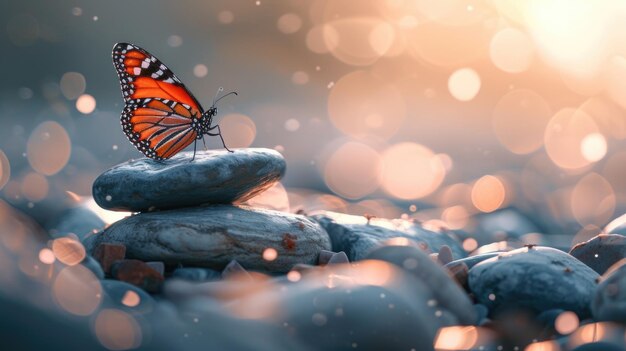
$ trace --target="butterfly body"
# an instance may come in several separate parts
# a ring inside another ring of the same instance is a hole
[[[131,143],[146,156],[158,160],[168,159],[205,135],[220,136],[225,148],[229,149],[225,145],[218,125],[212,126],[213,118],[217,113],[215,103],[206,111],[175,74],[157,58],[138,46],[126,43],[119,43],[114,46],[112,53],[114,65],[118,74],[125,105],[121,115],[122,128]]]

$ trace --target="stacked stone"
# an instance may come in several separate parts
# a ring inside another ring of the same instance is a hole
[[[137,282],[145,275],[150,276],[150,281],[159,281],[157,273],[162,275],[165,269],[185,267],[174,276],[201,275],[211,276],[214,271],[223,271],[234,260],[247,269],[267,273],[285,273],[297,264],[316,264],[321,250],[331,250],[328,234],[314,221],[304,216],[238,205],[265,191],[281,179],[285,172],[285,161],[277,151],[266,149],[243,149],[230,153],[222,150],[198,152],[191,163],[191,153],[181,153],[163,163],[144,158],[123,163],[105,172],[96,179],[93,186],[93,196],[98,205],[107,210],[136,212],[136,214],[115,223],[103,231],[83,240],[87,250],[98,259],[107,273],[145,288],[152,284]],[[133,279],[124,276],[139,275]]]

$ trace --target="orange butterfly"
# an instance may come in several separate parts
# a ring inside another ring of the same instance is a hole
[[[232,92],[215,99],[211,107],[205,112],[199,102],[170,69],[154,56],[136,45],[125,43],[117,43],[112,50],[113,62],[118,74],[125,104],[121,117],[122,128],[132,144],[147,157],[157,160],[168,159],[194,142],[194,159],[197,139],[203,139],[203,135],[219,136],[225,149],[231,152],[225,145],[219,125],[211,126],[212,119],[217,113],[216,103],[221,99],[237,92]]]

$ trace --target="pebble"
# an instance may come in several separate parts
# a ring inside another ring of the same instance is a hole
[[[581,319],[589,316],[590,312],[589,306],[593,292],[596,286],[597,273],[567,253],[552,248],[542,247],[526,247],[508,252],[486,260],[474,266],[469,272],[468,284],[471,291],[479,302],[487,306],[492,316],[511,310],[524,309],[538,313],[551,309],[559,308],[577,313]]]
[[[89,253],[101,244],[117,244],[126,246],[126,257],[146,261],[161,261],[170,266],[178,265],[209,268],[221,270],[232,260],[236,260],[247,269],[265,272],[285,273],[296,263],[316,264],[320,250],[330,250],[330,240],[326,232],[315,222],[303,216],[274,211],[227,205],[212,206],[136,214],[117,222],[106,229],[103,233],[89,237],[84,241]],[[276,255],[264,256],[265,249],[275,250]]]
[[[371,285],[351,284],[350,279],[337,281],[332,287],[322,286],[317,282],[326,281],[333,276],[345,277],[366,276],[375,276],[379,273],[377,264],[373,264],[375,269],[369,272],[359,272],[354,275],[346,273],[347,266],[330,266],[326,272],[327,279],[314,275],[304,276],[302,280],[281,294],[278,301],[271,303],[267,295],[251,296],[246,303],[251,306],[267,304],[275,307],[277,315],[275,319],[278,325],[283,325],[287,334],[292,335],[313,350],[415,350],[426,351],[433,350],[433,342],[437,329],[442,326],[457,324],[456,319],[445,309],[427,304],[431,299],[428,289],[425,284],[402,272],[392,273],[395,282],[382,285]]]
[[[446,233],[437,233],[424,229],[416,223],[406,220],[389,220],[377,218],[368,219],[362,216],[349,215],[326,211],[322,211],[312,215],[328,233],[332,242],[332,250],[336,252],[344,251],[351,262],[361,260],[372,250],[382,245],[385,241],[395,238],[405,238],[415,243],[420,244],[432,252],[436,253],[445,245],[450,248],[455,259],[465,257],[466,253],[457,240]]]
[[[177,278],[190,281],[199,282],[214,281],[222,279],[222,273],[218,271],[211,269],[205,268],[187,267],[179,268],[173,271],[172,278]]]
[[[93,196],[98,205],[105,209],[134,212],[195,206],[206,204],[226,204],[245,201],[269,188],[283,176],[286,166],[283,156],[275,150],[250,148],[236,150],[232,153],[224,150],[197,151],[194,161],[190,162],[192,156],[190,152],[182,152],[168,160],[159,162],[146,158],[125,162],[106,171],[97,178],[93,185]]]
[[[468,257],[453,261],[445,265],[447,267],[460,264],[462,263],[464,264],[469,268],[471,268],[477,264],[483,261],[497,256],[501,253],[503,252],[499,251],[496,251],[498,252],[491,252]]]
[[[626,323],[626,259],[613,267],[602,276],[601,280],[596,289],[591,305],[593,315],[597,320],[606,321],[613,321],[622,323]]]
[[[154,293],[160,292],[164,277],[158,272],[144,262],[138,260],[126,259],[124,260],[116,261],[111,267],[111,274],[113,278],[136,286],[149,292]]]
[[[479,242],[480,245],[490,243],[496,241],[505,241],[511,239],[519,239],[523,234],[540,232],[539,228],[525,215],[515,208],[506,208],[496,211],[477,215],[475,218],[476,227],[469,230],[475,233],[475,237]]]
[[[460,323],[467,325],[476,323],[476,315],[473,310],[471,301],[458,284],[451,278],[443,267],[431,260],[428,254],[417,248],[412,246],[386,246],[374,250],[367,257],[367,259],[378,260],[384,261],[396,265],[422,282],[430,289],[436,304],[450,311],[458,318]]]
[[[599,274],[605,273],[608,268],[626,256],[626,236],[618,234],[600,234],[585,242],[579,243],[570,250],[570,254],[578,259],[593,269]]]
[[[97,245],[93,251],[92,249],[92,254],[95,260],[98,261],[105,273],[110,273],[111,265],[116,261],[125,259],[126,248],[124,245],[118,244],[103,243]]]

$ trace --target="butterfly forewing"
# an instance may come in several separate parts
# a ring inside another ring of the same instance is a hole
[[[193,126],[202,116],[203,112],[202,107],[171,70],[155,57],[143,49],[131,44],[119,43],[113,47],[113,61],[118,74],[123,95],[126,105],[121,117],[122,128],[129,139],[145,156],[156,159],[167,159],[191,144],[197,138],[197,133]]]

